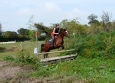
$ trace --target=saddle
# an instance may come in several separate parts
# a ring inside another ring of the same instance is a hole
[[[54,37],[54,42],[52,38],[51,39],[50,38],[48,42],[53,45],[55,43],[56,37]]]
[[[53,39],[49,39],[49,41],[48,42],[53,45]]]

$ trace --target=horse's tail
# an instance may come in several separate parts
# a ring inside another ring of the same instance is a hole
[[[41,52],[43,52],[44,48],[44,44],[41,44]]]

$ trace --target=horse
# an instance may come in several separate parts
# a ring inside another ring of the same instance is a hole
[[[60,28],[60,30],[59,34],[55,37],[54,44],[52,40],[52,43],[51,41],[47,41],[45,44],[41,44],[41,52],[44,52],[42,51],[47,52],[48,52],[52,49],[60,48],[58,49],[60,50],[64,49],[64,44],[63,46],[64,42],[63,40],[65,35],[67,37],[69,38],[70,37],[67,31],[65,30],[67,29],[64,29]],[[45,53],[44,56],[44,58],[48,58],[48,53]]]

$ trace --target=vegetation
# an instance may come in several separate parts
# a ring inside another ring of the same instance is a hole
[[[69,38],[71,39],[66,38],[65,41],[65,45],[66,49],[74,49],[76,44],[76,48],[78,55],[78,57],[74,60],[70,62],[65,62],[52,65],[44,66],[40,65],[39,61],[36,57],[32,55],[30,49],[28,50],[26,49],[20,52],[18,52],[18,56],[15,57],[11,56],[7,56],[3,59],[14,61],[18,63],[23,63],[29,65],[31,65],[34,70],[34,71],[27,74],[25,75],[32,78],[47,78],[50,82],[57,81],[58,81],[62,83],[71,83],[75,82],[92,83],[114,83],[115,81],[115,76],[114,78],[115,72],[115,68],[114,64],[115,58],[115,23],[114,21],[110,21],[109,14],[105,12],[104,12],[102,16],[102,21],[99,22],[96,18],[98,17],[92,13],[88,18],[90,19],[90,24],[89,26],[85,25],[81,25],[78,21],[78,19],[68,20],[66,19],[61,22],[60,21],[60,26],[67,29],[71,37]],[[46,27],[43,24],[37,23],[35,25],[38,30],[39,28],[38,33],[40,34],[44,32],[45,33],[48,35],[50,35],[50,31],[52,30]],[[71,53],[63,53],[60,55],[64,55],[69,54]],[[75,35],[76,39],[74,39],[73,33],[75,33]]]

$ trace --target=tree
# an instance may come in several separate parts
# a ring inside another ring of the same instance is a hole
[[[17,38],[18,36],[16,32],[12,31],[6,31],[4,35],[5,38]]]
[[[48,39],[52,36],[50,35],[52,30],[52,29],[43,25],[43,23],[35,23],[35,26],[40,36],[40,39],[45,39],[43,38]],[[47,35],[45,37],[40,35],[43,34],[43,33]]]
[[[111,22],[110,22],[112,15],[112,13],[106,12],[103,11],[103,15],[102,13],[101,17],[103,24],[104,25],[102,25],[105,31],[109,31],[111,28]]]
[[[106,12],[103,11],[103,14],[101,16],[102,21],[106,24],[109,22],[110,22],[112,15],[112,13]]]
[[[2,24],[0,22],[0,37],[2,33]]]
[[[91,21],[95,20],[99,17],[93,14],[92,14],[88,16],[88,19]]]
[[[43,25],[43,23],[35,23],[35,26],[40,33],[44,33],[49,34],[51,30],[50,28]]]
[[[68,19],[62,20],[62,22],[60,24],[62,28],[66,28],[69,34],[77,33],[78,34],[86,34],[87,30],[86,32],[87,26],[83,26],[79,24],[78,18],[71,20],[66,20]]]
[[[98,24],[99,26],[99,21],[96,19],[99,17],[93,14],[92,14],[88,16],[89,22],[88,24]]]
[[[26,33],[28,29],[20,28],[19,30],[18,28],[18,33],[21,35],[26,35]]]

